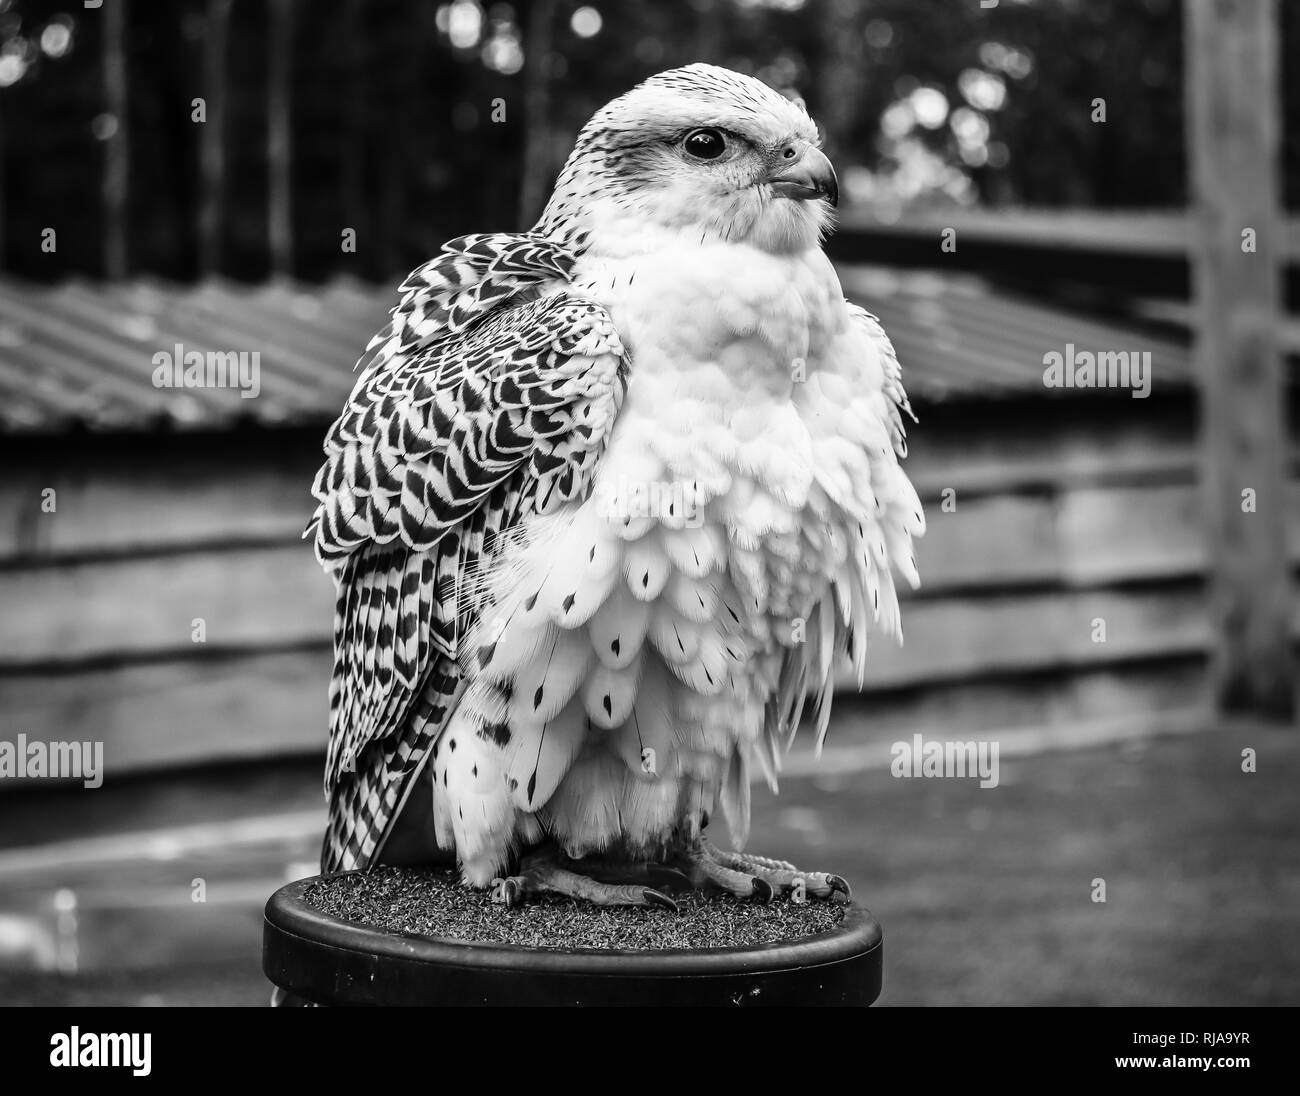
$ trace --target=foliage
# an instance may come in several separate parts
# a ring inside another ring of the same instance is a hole
[[[804,96],[824,127],[848,196],[888,221],[919,205],[984,203],[1105,207],[1178,206],[1187,200],[1182,125],[1181,10],[1176,0],[1007,0],[991,9],[952,0],[671,0],[641,5],[561,0],[485,4],[470,0],[438,5],[418,0],[283,0],[292,15],[290,84],[292,272],[311,279],[345,271],[385,279],[425,258],[442,239],[471,230],[519,226],[522,183],[535,178],[544,194],[577,129],[598,105],[653,71],[700,59],[736,67]],[[206,187],[201,166],[202,124],[191,120],[194,97],[223,102],[225,167],[219,179],[217,270],[242,279],[268,274],[268,45],[274,4],[268,0],[107,0],[128,4],[123,40],[105,41],[103,12],[70,0],[0,0],[0,254],[7,269],[38,278],[101,270],[106,217],[102,197],[106,151],[125,138],[130,171],[126,230],[130,268],[184,278],[200,274],[199,213]],[[1285,72],[1287,200],[1300,201],[1300,75]],[[126,61],[129,107],[123,120],[104,105],[103,58],[117,45]],[[204,62],[214,51],[213,13],[225,4],[232,14],[217,87],[205,87]],[[1282,4],[1285,42],[1300,45],[1300,14]],[[58,228],[58,252],[41,252],[40,230]],[[340,232],[357,229],[357,253],[341,250]],[[1106,123],[1092,120],[1095,99],[1106,100]]]

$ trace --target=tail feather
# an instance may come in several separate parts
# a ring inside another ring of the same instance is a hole
[[[406,801],[418,782],[417,777],[431,746],[454,709],[464,687],[460,671],[453,659],[441,655],[432,668],[398,735],[374,743],[357,759],[355,771],[342,771],[329,794],[328,821],[321,856],[321,869],[323,873],[369,869],[381,860],[383,847]]]

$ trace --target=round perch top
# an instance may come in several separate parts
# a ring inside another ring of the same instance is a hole
[[[262,965],[270,981],[312,1003],[348,1005],[870,1005],[881,992],[881,927],[863,906],[819,902],[756,904],[721,895],[687,895],[678,913],[658,909],[597,907],[557,898],[510,909],[458,886],[452,872],[381,868],[369,874],[347,873],[301,880],[281,888],[267,901]]]

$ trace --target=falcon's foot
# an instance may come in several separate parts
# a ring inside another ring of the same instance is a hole
[[[551,849],[539,849],[523,857],[518,874],[492,881],[492,900],[513,907],[541,895],[555,894],[587,900],[597,905],[661,907],[676,912],[677,904],[661,891],[643,884],[652,881],[674,882],[680,877],[677,872],[652,865],[618,865],[598,863],[594,869],[602,878],[598,879],[573,869],[577,867],[588,868],[588,863],[571,861]]]
[[[713,886],[727,891],[740,898],[753,898],[767,903],[776,894],[787,896],[797,902],[806,898],[833,899],[847,903],[851,897],[850,887],[842,877],[830,873],[801,871],[789,862],[770,859],[754,855],[720,850],[705,839],[701,839],[685,857],[685,870],[692,884],[698,888]]]

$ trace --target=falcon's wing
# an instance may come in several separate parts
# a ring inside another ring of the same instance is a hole
[[[310,526],[320,560],[336,571],[335,662],[330,694],[330,736],[325,778],[331,818],[322,860],[326,869],[367,867],[395,819],[408,787],[463,689],[456,648],[477,612],[467,579],[503,533],[528,517],[583,494],[622,400],[626,359],[611,321],[603,308],[563,292],[539,298],[539,287],[568,269],[566,252],[533,236],[466,237],[410,279],[389,328],[371,344],[373,355],[326,443],[326,459],[312,490],[319,504]]]

